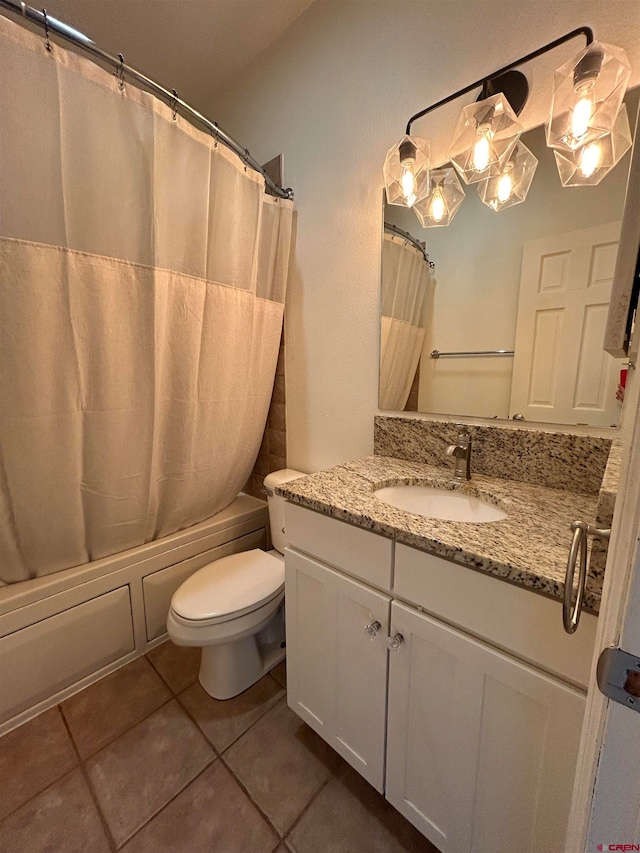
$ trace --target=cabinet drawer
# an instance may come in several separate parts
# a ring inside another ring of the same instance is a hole
[[[231,554],[253,549],[265,547],[265,530],[262,529],[179,562],[171,566],[149,574],[143,578],[143,588],[147,639],[150,641],[166,633],[167,616],[172,596],[182,583],[196,571],[208,564]]]
[[[430,554],[399,544],[395,551],[394,591],[395,595],[456,626],[585,689],[588,685],[598,617],[584,612],[578,631],[572,635],[565,634],[562,624],[562,606],[560,602]]]
[[[0,722],[8,719],[132,651],[134,644],[129,587],[123,586],[0,638],[0,657],[2,664],[0,679]]]
[[[285,526],[287,541],[289,545],[376,587],[388,591],[391,587],[393,548],[393,543],[388,539],[294,504],[288,503],[285,506]]]

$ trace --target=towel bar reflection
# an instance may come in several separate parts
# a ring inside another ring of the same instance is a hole
[[[436,349],[431,352],[431,358],[436,359],[443,357],[473,357],[496,356],[514,356],[515,352],[514,350],[500,350],[478,351],[468,351],[442,352]]]
[[[578,626],[582,609],[586,587],[587,565],[587,537],[591,536],[609,540],[612,529],[598,529],[582,521],[574,521],[571,525],[573,536],[568,559],[565,580],[563,604],[563,625],[566,632],[573,635]],[[576,564],[579,558],[580,564],[576,595],[576,599],[572,606],[573,586]]]

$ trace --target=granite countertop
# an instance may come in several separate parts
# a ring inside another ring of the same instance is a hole
[[[598,495],[566,491],[534,484],[475,474],[469,483],[457,484],[452,482],[452,469],[383,456],[371,456],[284,483],[276,488],[277,493],[292,502],[400,542],[498,577],[562,601],[567,560],[571,537],[570,523],[577,518],[593,524],[597,515]],[[375,497],[373,490],[394,484],[418,484],[458,490],[496,504],[509,514],[505,520],[481,524],[443,521],[421,516],[392,507]],[[602,589],[603,572],[588,572],[584,606],[595,613],[599,608]]]

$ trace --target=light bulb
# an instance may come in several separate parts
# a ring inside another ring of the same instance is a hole
[[[448,212],[440,187],[437,187],[434,192],[433,198],[429,208],[429,217],[435,222],[440,222]]]
[[[582,152],[579,162],[579,171],[582,176],[586,178],[591,177],[600,165],[602,156],[602,150],[599,142],[595,142],[586,146]]]
[[[595,103],[593,86],[585,87],[579,94],[579,98],[574,105],[571,116],[569,142],[572,148],[576,148],[588,132],[590,123],[595,111]]]
[[[474,145],[472,159],[473,167],[476,172],[483,172],[490,164],[491,155],[490,144],[491,132],[485,128],[478,128],[479,137]]]
[[[510,198],[513,190],[513,179],[511,173],[511,169],[503,173],[500,177],[497,188],[497,197],[499,202],[505,202]]]
[[[402,163],[402,169],[401,182],[402,192],[407,205],[411,207],[416,200],[416,193],[417,189],[414,171],[415,160],[407,158]]]

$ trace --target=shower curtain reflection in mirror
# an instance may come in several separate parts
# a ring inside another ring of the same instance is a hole
[[[263,177],[247,169],[237,156],[183,120],[157,100],[129,85],[120,92],[117,78],[88,61],[55,45],[49,54],[41,38],[0,17],[0,327],[0,580],[13,582],[75,566],[127,549],[202,521],[230,504],[248,478],[259,449],[271,395],[281,332],[291,235],[292,203],[265,196]]]
[[[384,233],[382,253],[382,296],[381,319],[379,408],[399,411],[405,408],[420,358],[435,285],[430,266],[423,253],[399,235]]]

